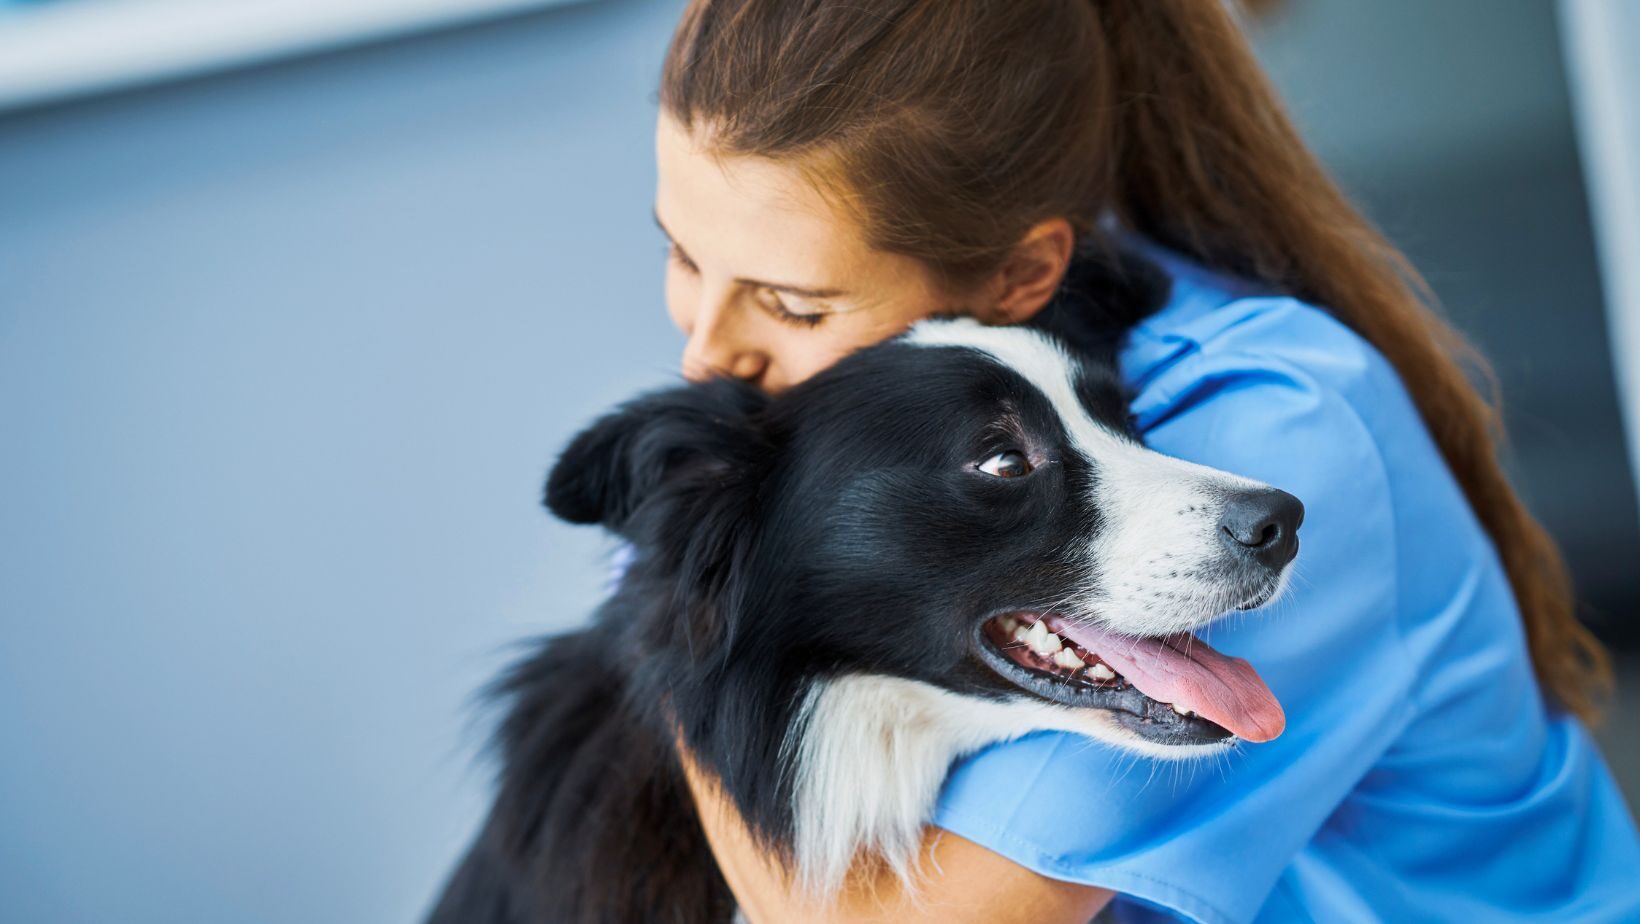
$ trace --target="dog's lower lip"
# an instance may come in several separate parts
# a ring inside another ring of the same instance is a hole
[[[1244,611],[1258,608],[1268,603],[1273,597],[1276,589],[1272,586],[1261,590],[1247,601],[1237,605],[1235,609]]]

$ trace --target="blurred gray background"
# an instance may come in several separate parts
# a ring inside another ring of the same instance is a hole
[[[488,726],[471,698],[524,637],[581,620],[601,594],[608,543],[555,523],[537,505],[546,466],[575,427],[634,390],[672,379],[681,342],[662,310],[663,240],[652,224],[654,85],[681,0],[600,0],[407,39],[0,114],[0,681],[0,920],[24,922],[389,922],[417,918],[477,823],[487,796],[487,769],[475,757]],[[1308,135],[1355,197],[1427,273],[1453,318],[1490,353],[1504,379],[1514,474],[1571,558],[1590,618],[1612,642],[1633,642],[1640,608],[1640,518],[1621,434],[1595,258],[1553,7],[1542,0],[1293,0],[1257,29],[1258,46]],[[1602,741],[1632,803],[1640,803],[1640,725],[1620,711]],[[1640,660],[1624,653],[1626,705],[1640,704]]]

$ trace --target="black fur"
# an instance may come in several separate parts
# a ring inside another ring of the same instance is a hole
[[[603,525],[631,541],[637,553],[616,592],[599,608],[588,628],[550,638],[496,685],[510,710],[497,736],[500,782],[489,818],[428,918],[437,924],[535,924],[539,922],[725,922],[735,906],[705,843],[671,746],[675,727],[770,849],[791,857],[795,768],[783,749],[810,681],[850,670],[895,675],[982,697],[1017,691],[975,660],[952,620],[974,622],[997,604],[1043,605],[1080,576],[1061,551],[1099,527],[1096,513],[1058,502],[1099,476],[1072,458],[1030,479],[995,479],[974,473],[974,463],[1003,448],[1048,447],[1063,437],[1058,419],[1014,373],[965,350],[917,348],[895,340],[862,350],[772,400],[746,384],[723,379],[646,394],[606,415],[573,440],[549,475],[545,504],[566,521]],[[1130,429],[1114,356],[1125,331],[1165,299],[1167,279],[1135,254],[1081,250],[1056,300],[1033,321],[1089,355],[1078,388],[1091,413],[1113,429]]]

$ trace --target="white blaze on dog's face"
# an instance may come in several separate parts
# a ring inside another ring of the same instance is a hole
[[[1091,528],[1060,538],[1075,576],[1048,606],[1000,607],[976,631],[976,652],[982,661],[1020,688],[1066,706],[1105,708],[1115,720],[1108,738],[1146,750],[1215,744],[1233,734],[1255,741],[1273,739],[1285,723],[1278,703],[1246,662],[1220,655],[1189,633],[1231,610],[1262,606],[1284,589],[1296,551],[1302,504],[1290,495],[1253,480],[1157,453],[1143,446],[1133,433],[1114,367],[1083,364],[1067,354],[1056,340],[1028,328],[986,326],[967,319],[919,324],[903,339],[918,348],[974,351],[1025,383],[1051,409],[1056,439],[1019,431],[1020,449],[1001,452],[978,468],[996,477],[1029,478],[1039,466],[1057,465],[1084,475],[1063,480],[1055,505],[1095,523]]]
[[[1024,377],[1052,403],[1074,447],[1099,472],[1093,502],[1106,521],[1086,552],[1090,574],[1097,576],[1082,599],[1070,602],[1072,611],[1093,614],[1104,628],[1123,635],[1158,636],[1194,631],[1229,610],[1260,606],[1282,590],[1296,547],[1296,530],[1303,506],[1260,482],[1148,450],[1131,435],[1095,421],[1077,394],[1078,365],[1054,342],[1027,328],[986,326],[968,320],[920,325],[907,336],[907,342],[932,347],[961,347],[980,351]],[[1226,521],[1239,515],[1250,520],[1233,526],[1258,529],[1241,542],[1226,544]],[[1243,550],[1251,541],[1267,545],[1250,557]]]

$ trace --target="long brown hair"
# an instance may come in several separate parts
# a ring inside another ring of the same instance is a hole
[[[713,153],[784,159],[858,222],[872,247],[921,259],[957,292],[993,274],[1031,226],[1047,217],[1066,217],[1081,237],[1096,234],[1102,214],[1215,268],[1250,276],[1326,308],[1380,351],[1396,368],[1447,462],[1498,550],[1520,608],[1538,681],[1562,705],[1592,723],[1611,674],[1605,650],[1575,618],[1569,575],[1553,541],[1516,495],[1497,460],[1503,435],[1494,379],[1483,357],[1435,312],[1433,294],[1407,260],[1352,206],[1299,137],[1227,6],[1213,0],[691,0],[681,19],[664,62],[659,103],[686,128],[705,132]],[[1471,384],[1465,369],[1487,384],[1489,401]]]

